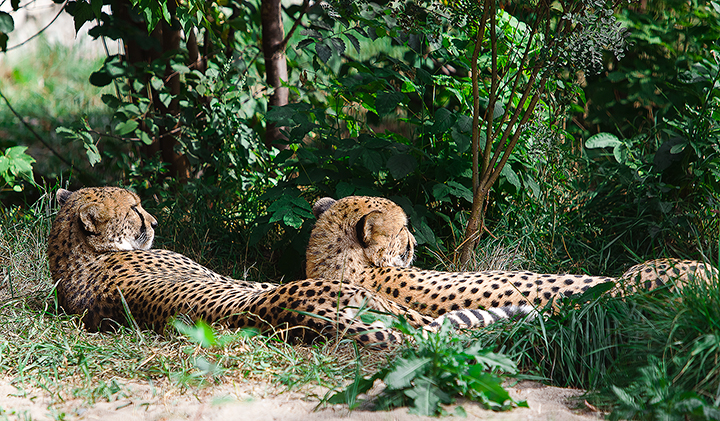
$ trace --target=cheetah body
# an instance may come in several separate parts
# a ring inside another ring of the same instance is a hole
[[[85,326],[92,330],[106,330],[128,321],[127,311],[138,325],[161,331],[171,317],[183,314],[191,318],[220,323],[228,327],[293,328],[289,336],[307,341],[317,336],[346,335],[363,344],[397,342],[400,338],[390,330],[362,322],[356,317],[359,308],[403,315],[414,326],[429,326],[433,319],[393,301],[382,298],[362,287],[335,279],[310,279],[282,284],[248,282],[222,276],[180,254],[171,251],[151,248],[157,220],[142,208],[138,196],[124,189],[104,187],[83,189],[73,192],[61,189],[57,195],[60,208],[48,240],[48,254],[51,273],[57,284],[59,303],[66,312],[81,315]],[[505,316],[502,312],[484,313],[477,315],[485,319],[473,322],[483,324]]]
[[[312,278],[343,279],[430,316],[436,317],[461,309],[471,309],[513,306],[543,306],[554,298],[579,294],[596,285],[609,282],[631,283],[630,289],[637,287],[651,289],[669,282],[681,285],[693,277],[701,277],[707,280],[717,270],[697,261],[670,259],[660,259],[635,266],[619,279],[600,276],[544,274],[522,271],[441,272],[410,267],[415,242],[407,226],[407,217],[400,207],[388,199],[373,197],[357,197],[351,196],[336,201],[330,198],[319,199],[313,210],[318,219],[308,244],[306,275]]]

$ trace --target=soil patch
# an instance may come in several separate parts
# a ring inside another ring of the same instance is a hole
[[[408,408],[401,408],[388,412],[375,412],[364,410],[349,411],[346,405],[331,405],[318,408],[318,395],[324,394],[325,390],[289,391],[268,383],[256,381],[238,382],[182,392],[174,388],[168,388],[146,383],[131,383],[123,386],[111,401],[101,400],[90,406],[82,398],[68,399],[61,402],[53,402],[49,394],[42,390],[32,388],[21,390],[13,386],[8,379],[1,379],[0,384],[0,417],[40,420],[57,419],[117,421],[140,420],[274,420],[293,421],[322,420],[378,421],[383,420],[437,420],[438,418],[416,416],[408,413]],[[495,420],[596,420],[601,418],[601,414],[575,409],[583,391],[546,386],[536,382],[524,381],[510,388],[511,395],[518,400],[527,400],[530,408],[517,408],[508,412],[498,413],[484,409],[474,402],[460,402],[468,417],[450,416],[439,418],[445,420],[465,420],[472,419]],[[446,408],[452,414],[457,404]]]

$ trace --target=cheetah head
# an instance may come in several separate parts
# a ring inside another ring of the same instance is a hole
[[[144,249],[150,249],[154,238],[154,230],[157,225],[157,220],[142,208],[139,197],[134,193],[121,188],[107,187],[99,188],[85,188],[72,192],[61,188],[57,193],[56,198],[61,207],[57,221],[64,221],[69,224],[69,230],[75,230],[89,247],[99,253],[113,251]]]
[[[343,278],[348,279],[365,267],[406,267],[411,264],[414,256],[415,239],[408,229],[408,220],[403,210],[393,202],[385,198],[351,196],[336,201],[330,198],[322,198],[316,202],[313,211],[318,220],[312,233],[307,252],[307,276],[313,278],[339,279]]]

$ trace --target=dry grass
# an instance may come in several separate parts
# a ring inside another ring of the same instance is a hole
[[[0,209],[2,220],[0,235],[0,265],[3,282],[0,286],[0,370],[20,392],[27,388],[45,390],[54,404],[76,398],[84,399],[90,404],[123,392],[125,385],[141,382],[179,393],[236,381],[267,381],[285,388],[302,389],[307,385],[334,388],[354,373],[359,363],[364,373],[370,373],[387,360],[387,353],[358,349],[352,342],[344,341],[313,345],[291,345],[281,340],[282,332],[264,336],[250,336],[231,330],[217,330],[214,334],[225,338],[223,347],[204,348],[169,326],[163,334],[126,328],[114,333],[95,333],[84,330],[79,316],[64,315],[57,309],[46,257],[46,239],[52,215],[46,202],[42,202],[30,210]]]

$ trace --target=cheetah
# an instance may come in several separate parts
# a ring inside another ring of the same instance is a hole
[[[339,279],[307,279],[281,284],[248,282],[220,275],[182,255],[168,250],[152,249],[157,220],[142,208],[138,195],[125,189],[110,187],[94,187],[72,191],[60,189],[55,196],[60,207],[48,238],[48,252],[49,264],[59,303],[66,313],[82,315],[84,326],[90,330],[110,330],[129,321],[129,315],[141,327],[162,331],[172,317],[183,314],[192,319],[221,324],[230,328],[256,327],[265,330],[271,327],[288,329],[292,338],[310,341],[320,336],[353,338],[362,345],[385,345],[402,341],[397,333],[380,325],[364,323],[357,316],[360,308],[404,316],[411,325],[418,327],[439,326],[433,319],[394,301],[383,298],[365,288]],[[521,310],[510,308],[469,312],[472,318],[466,326],[478,326],[515,315]]]
[[[634,266],[619,279],[599,276],[544,274],[522,271],[443,272],[410,267],[416,242],[408,229],[408,220],[403,210],[393,202],[384,198],[351,196],[338,200],[323,198],[317,201],[313,208],[317,221],[310,238],[306,254],[306,275],[310,278],[342,279],[428,316],[439,317],[454,311],[454,316],[463,314],[461,309],[534,306],[541,309],[552,299],[581,293],[596,285],[607,282],[616,282],[614,293],[625,293],[636,288],[652,289],[670,282],[679,286],[695,277],[708,281],[717,278],[717,270],[709,265],[695,261],[672,259],[660,259]]]

